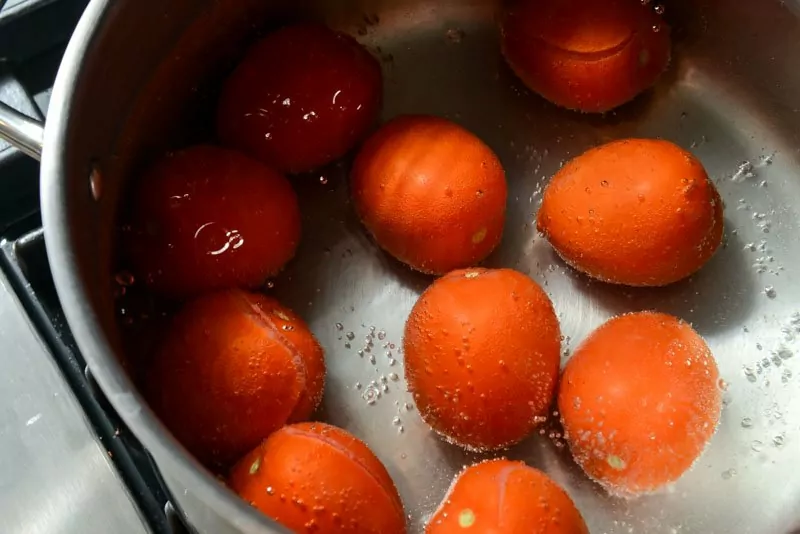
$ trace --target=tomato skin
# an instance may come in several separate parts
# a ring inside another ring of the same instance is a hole
[[[604,112],[626,103],[654,84],[669,63],[670,53],[669,27],[647,6],[627,0],[518,0],[510,3],[502,21],[502,43],[504,55],[513,70],[530,89],[559,106],[584,112]]]
[[[723,207],[719,194],[699,161],[690,153],[667,141],[648,139],[624,139],[594,148],[568,162],[552,179],[545,190],[542,205],[537,216],[537,226],[564,260],[579,271],[603,281],[632,286],[665,286],[692,275],[709,261],[721,244],[723,233]]]
[[[580,513],[566,492],[545,474],[520,462],[497,459],[473,465],[463,470],[456,478],[447,495],[425,529],[425,534],[452,534],[468,532],[499,534],[588,534],[588,529]]]
[[[260,163],[236,151],[205,145],[199,145],[165,156],[148,169],[135,185],[133,194],[131,231],[125,235],[125,253],[135,272],[154,292],[174,298],[183,298],[215,290],[234,287],[255,288],[279,272],[294,255],[300,238],[301,219],[296,195],[287,179]]]
[[[422,295],[414,307],[406,323],[403,342],[406,378],[422,418],[435,430],[459,446],[480,450],[505,448],[521,440],[543,419],[552,401],[560,362],[560,332],[557,318],[548,297],[534,281],[521,273],[508,269],[487,270],[474,268],[450,273],[434,282]]]
[[[301,318],[270,297],[236,289],[206,295],[188,302],[174,318],[146,373],[145,393],[154,410],[182,444],[209,468],[227,467],[273,432],[288,422],[307,419],[321,400],[324,385],[325,367],[323,350]]]
[[[351,190],[356,210],[364,225],[383,249],[402,262],[419,271],[431,274],[443,274],[452,270],[471,266],[483,260],[499,244],[504,227],[507,191],[505,173],[499,160],[492,150],[473,134],[448,120],[430,116],[408,115],[393,119],[367,140],[356,158],[352,171]]]
[[[698,458],[714,433],[720,419],[721,397],[717,365],[704,340],[687,324],[672,316],[650,311],[619,316],[602,325],[583,342],[566,365],[560,384],[558,404],[568,443],[575,459],[588,475],[615,495],[636,495],[656,490],[678,479]]]
[[[399,495],[386,469],[365,444],[344,430],[322,423],[302,423],[281,428],[238,462],[231,472],[228,485],[241,496],[262,512],[296,532],[338,532],[352,534],[405,534],[405,516]]]
[[[296,173],[314,170],[343,156],[364,138],[377,119],[382,101],[382,73],[378,61],[352,37],[317,24],[299,24],[282,28],[268,35],[254,45],[224,84],[217,111],[218,136],[224,144],[240,149],[283,172]]]

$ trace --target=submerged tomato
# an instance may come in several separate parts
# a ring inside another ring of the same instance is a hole
[[[382,98],[382,75],[379,63],[353,38],[320,25],[300,24],[279,29],[254,45],[226,82],[219,102],[217,122],[219,136],[223,143],[240,149],[284,172],[295,173],[312,170],[343,156],[364,137],[377,118]]]
[[[444,500],[426,527],[425,534],[588,534],[588,529],[580,513],[566,492],[544,473],[521,462],[498,459],[469,466],[458,475]]]
[[[494,449],[506,447],[521,440],[542,420],[552,402],[560,361],[560,334],[558,321],[552,305],[544,291],[527,275],[508,269],[470,269],[452,272],[434,282],[417,301],[406,323],[403,341],[406,377],[422,418],[434,429],[459,445],[476,449]]]
[[[645,312],[625,315],[610,320],[595,331],[581,344],[567,364],[560,385],[558,404],[571,452],[584,471],[613,494],[629,495],[652,491],[678,479],[697,459],[715,431],[721,413],[721,395],[717,365],[706,343],[689,325],[672,316],[658,313]]]
[[[342,429],[321,423],[302,423],[282,428],[238,462],[232,471],[229,481],[231,488],[260,511],[296,532],[363,534],[405,534],[405,517],[400,497],[387,471],[380,461],[364,443]]]
[[[668,64],[670,53],[669,28],[646,2],[635,0],[512,0],[503,18],[503,52],[511,67],[528,87],[553,103],[570,109],[588,112],[603,112],[624,104],[654,84]]]
[[[723,206],[718,192],[701,164],[691,153],[667,141],[651,139],[623,139],[594,148],[568,162],[553,178],[544,192],[542,205],[537,217],[537,226],[562,258],[575,268],[595,278],[612,283],[634,286],[664,286],[692,275],[709,261],[721,244],[723,233]]]
[[[503,167],[494,152],[474,134],[448,120],[431,116],[401,116],[389,122],[366,141],[353,166],[351,189],[356,210],[365,226],[382,248],[399,260],[422,272],[442,275],[453,269],[471,266],[487,257],[500,242],[505,221],[507,186]]]
[[[185,447],[209,467],[227,467],[287,422],[301,421],[308,418],[321,400],[324,385],[325,367],[323,350],[303,320],[271,297],[236,289],[204,295],[187,303],[171,323],[145,375],[147,397],[160,417]]]
[[[261,163],[238,152],[212,146],[196,146],[165,157],[158,161],[134,184],[131,231],[126,235],[125,252],[137,275],[155,292],[173,297],[185,297],[213,290],[235,287],[257,287],[279,271],[293,257],[300,238],[300,214],[296,196],[287,179]]]

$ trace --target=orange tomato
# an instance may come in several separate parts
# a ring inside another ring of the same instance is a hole
[[[386,469],[365,444],[343,430],[323,423],[304,423],[285,427],[271,435],[267,440],[239,461],[232,470],[229,482],[231,488],[260,511],[296,532],[346,533],[353,534],[401,534],[405,532],[405,516],[399,495]]]
[[[218,135],[225,144],[238,148],[284,172],[295,173],[309,171],[327,164],[344,155],[365,137],[377,119],[382,99],[382,73],[378,61],[352,37],[317,24],[296,24],[273,32],[254,45],[224,85],[218,108]]]
[[[414,307],[407,321],[403,340],[406,378],[422,418],[436,431],[458,445],[475,449],[499,449],[520,441],[542,420],[552,400],[560,362],[560,334],[558,322],[550,300],[535,282],[521,273],[508,269],[471,269],[453,272],[435,281],[422,295]]]
[[[429,116],[403,116],[390,121],[367,141],[358,155],[352,173],[352,194],[357,212],[366,227],[381,247],[391,255],[415,269],[425,273],[442,274],[453,269],[470,266],[484,259],[499,243],[503,231],[507,189],[503,168],[493,151],[470,132],[447,120]]]
[[[520,462],[499,459],[476,464],[465,469],[457,476],[446,497],[426,527],[425,534],[452,534],[468,532],[499,534],[588,534],[588,529],[580,513],[566,492],[545,474]]]
[[[301,222],[297,197],[286,178],[255,160],[235,151],[211,146],[195,146],[164,157],[156,162],[134,185],[131,230],[125,234],[125,254],[137,275],[155,292],[173,297],[185,297],[215,290],[236,287],[255,288],[279,272],[294,255],[300,238]]]
[[[228,466],[285,423],[307,419],[321,400],[325,371],[323,350],[306,325],[298,316],[272,298],[239,290],[230,290],[204,296],[190,302],[176,315],[146,374],[145,390],[149,401],[162,420],[181,443],[201,461],[211,467]]]
[[[568,443],[574,458],[587,474],[613,494],[632,495],[655,490],[678,479],[699,457],[713,434],[720,419],[721,401],[717,365],[704,340],[687,324],[672,316],[650,312],[627,314],[610,320],[589,336],[575,352],[564,370],[558,397],[558,404]]]
[[[685,278],[699,270],[713,255],[721,243],[723,232],[723,207],[719,194],[699,161],[688,152],[667,141],[644,139],[627,139],[606,144],[588,151],[572,160],[558,172],[547,186],[537,220],[538,230],[544,234],[561,257],[576,269],[592,277],[608,282],[633,286],[663,286]]]
[[[585,112],[603,112],[624,104],[654,84],[669,63],[670,51],[669,27],[648,7],[636,0],[515,0],[510,3],[502,21],[502,43],[504,56],[514,71],[530,89],[559,106]]]

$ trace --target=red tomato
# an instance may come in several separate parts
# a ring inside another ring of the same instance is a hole
[[[255,160],[235,151],[211,146],[196,146],[162,158],[135,184],[132,211],[132,229],[127,238],[127,254],[136,273],[156,292],[175,297],[182,297],[230,287],[256,287],[275,274],[293,257],[300,238],[300,213],[295,193],[286,178]]]
[[[229,484],[234,491],[253,506],[295,532],[357,534],[405,534],[405,515],[400,497],[389,474],[381,462],[365,444],[344,430],[322,423],[303,423],[283,427],[239,461],[230,473]]]
[[[553,103],[570,109],[588,112],[604,112],[628,102],[655,83],[667,66],[670,56],[669,28],[656,14],[651,6],[637,0],[516,0],[511,2],[503,18],[503,52],[512,69],[528,87]]]
[[[302,24],[283,28],[267,36],[253,46],[224,85],[218,109],[218,135],[225,144],[241,149],[284,172],[296,173],[312,170],[343,156],[364,137],[377,118],[382,98],[382,75],[379,63],[353,38],[320,25]]]
[[[450,441],[464,447],[481,450],[504,448],[522,440],[543,418],[551,403],[557,380],[560,361],[560,331],[557,317],[549,298],[535,282],[524,274],[508,269],[470,269],[452,272],[437,280],[422,294],[408,317],[403,338],[406,379],[423,420]]]
[[[588,475],[600,483],[612,494],[633,495],[654,490],[678,479],[700,455],[717,427],[721,410],[721,393],[718,385],[719,377],[716,362],[705,342],[689,325],[672,316],[650,312],[628,314],[612,319],[599,328],[577,349],[565,368],[560,385],[558,404],[570,449],[575,459]]]
[[[383,249],[411,267],[424,273],[443,274],[454,269],[468,267],[485,259],[500,242],[505,222],[507,187],[505,173],[499,160],[492,150],[475,135],[456,124],[438,117],[409,115],[395,118],[381,128],[365,142],[353,165],[351,187],[355,208],[364,225]]]
[[[323,350],[305,322],[291,310],[269,297],[236,289],[208,294],[188,302],[175,317],[146,372],[145,392],[155,411],[183,445],[208,467],[227,467],[285,423],[306,420],[321,401],[324,386],[325,367]]]
[[[499,459],[481,463],[468,467],[458,475],[444,500],[426,527],[426,534],[533,534],[588,534],[588,529],[580,513],[564,490],[543,473],[520,462]]]

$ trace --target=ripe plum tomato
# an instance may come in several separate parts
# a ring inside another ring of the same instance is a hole
[[[125,252],[136,274],[156,293],[181,298],[215,290],[234,287],[255,288],[279,272],[294,255],[300,238],[301,222],[296,195],[287,179],[263,164],[238,152],[212,146],[195,146],[164,157],[156,162],[134,185],[130,232],[123,235]]]
[[[678,479],[700,456],[716,429],[721,414],[721,395],[717,365],[706,343],[688,324],[672,316],[651,312],[626,314],[610,320],[595,331],[579,346],[566,366],[560,383],[558,405],[570,449],[575,459],[587,474],[613,494],[630,496],[653,491]]]
[[[382,73],[378,61],[351,36],[314,24],[299,24],[282,28],[268,35],[251,47],[245,57],[224,84],[217,112],[218,136],[224,144],[240,149],[283,172],[294,173],[309,171],[327,164],[343,156],[366,135],[377,119],[382,99]]]
[[[402,262],[419,271],[431,274],[443,274],[454,269],[468,267],[484,259],[500,242],[505,220],[507,188],[504,170],[495,153],[477,137],[463,128],[447,120],[430,116],[401,116],[389,122],[365,142],[357,157],[352,171],[351,190],[356,210],[364,225],[383,249]]]
[[[321,400],[324,385],[325,367],[323,350],[302,319],[275,300],[266,296],[236,289],[205,295],[187,303],[175,317],[144,375],[146,396],[157,413],[182,444],[210,468],[227,467],[285,423],[306,420]]]
[[[229,480],[230,487],[260,511],[296,532],[310,532],[356,534],[405,534],[405,516],[399,495],[385,467],[365,444],[342,429],[322,423],[302,423],[282,428],[238,462],[232,471]]]
[[[549,298],[533,280],[521,273],[508,269],[473,269],[450,272],[434,282],[417,301],[406,323],[403,341],[406,379],[422,418],[435,430],[450,441],[467,448],[480,450],[504,448],[521,440],[543,421],[554,395],[560,360],[560,333],[558,321]]]
[[[426,527],[425,534],[460,534],[472,532],[486,534],[589,534],[588,529],[580,513],[566,492],[545,474],[520,462],[497,459],[476,464],[466,468],[457,476],[444,500]]]
[[[530,89],[559,106],[585,112],[604,112],[626,103],[654,84],[669,63],[671,45],[668,27],[653,10],[652,6],[635,0],[512,0],[504,15],[502,25],[502,45],[505,58],[519,77]]]

